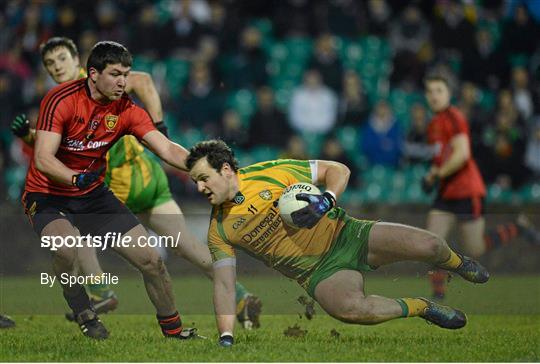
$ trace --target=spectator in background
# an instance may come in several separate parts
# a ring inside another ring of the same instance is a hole
[[[321,153],[318,159],[323,160],[327,160],[336,161],[344,164],[349,167],[351,173],[349,179],[348,186],[355,188],[359,186],[358,169],[353,161],[348,157],[343,148],[340,142],[336,137],[332,135],[327,138],[324,143],[322,149]]]
[[[163,39],[167,39],[165,34],[161,34],[161,29],[158,24],[157,12],[153,4],[146,4],[142,6],[130,27],[130,50],[133,54],[145,56],[155,59],[166,57],[168,50],[166,46],[166,42],[156,41],[156,37]]]
[[[321,2],[321,10],[325,16],[323,28],[334,34],[344,37],[353,38],[366,33],[366,17],[365,10],[362,3],[354,0],[334,0]]]
[[[530,173],[524,164],[526,141],[525,131],[517,122],[518,117],[516,113],[504,112],[498,112],[495,114],[496,120],[496,124],[487,128],[484,132],[483,142],[486,149],[483,156],[482,167],[483,172],[488,183],[496,183],[502,188],[518,188],[526,181]]]
[[[82,32],[79,38],[79,51],[80,57],[79,57],[81,65],[86,65],[87,60],[92,48],[98,41],[98,36],[94,30],[89,29]]]
[[[317,29],[315,12],[317,7],[309,0],[283,0],[278,2],[277,0],[274,12],[272,16],[272,21],[275,26],[275,33],[278,38],[291,37],[304,37],[313,36]]]
[[[283,152],[279,157],[279,159],[289,159],[306,160],[310,159],[307,152],[307,147],[305,142],[303,138],[299,135],[293,134],[288,138],[286,148]]]
[[[463,113],[465,117],[469,122],[471,138],[471,147],[474,155],[480,155],[481,151],[481,142],[483,130],[488,125],[488,116],[479,103],[478,98],[478,90],[474,84],[470,82],[463,82],[460,92],[460,95],[457,106],[459,110]]]
[[[308,64],[308,68],[318,70],[322,77],[324,83],[338,93],[342,91],[342,83],[343,67],[336,51],[335,37],[329,33],[324,33],[317,38],[314,49],[314,53]]]
[[[533,123],[527,145],[525,155],[525,164],[532,172],[532,176],[535,181],[540,182],[540,117],[536,117],[536,119]]]
[[[213,36],[209,35],[203,35],[199,40],[197,51],[194,57],[195,61],[206,63],[210,69],[211,77],[216,85],[223,85],[223,77],[218,65],[217,61],[219,53],[219,47],[217,39]]]
[[[348,69],[343,76],[343,91],[339,103],[339,125],[355,125],[357,126],[365,121],[369,114],[369,101],[361,80],[356,72]]]
[[[474,83],[484,88],[495,90],[506,84],[509,70],[507,61],[501,50],[497,48],[492,35],[487,29],[480,29],[476,31],[474,47],[467,49],[463,55],[461,78]]]
[[[526,7],[522,3],[516,7],[512,18],[507,20],[503,27],[501,43],[504,48],[504,54],[509,56],[514,55],[520,55],[531,56],[538,46],[538,32],[540,31],[538,25],[532,20]]]
[[[397,120],[393,114],[389,104],[383,100],[379,100],[376,104],[367,124],[362,127],[360,144],[360,149],[365,155],[368,161],[372,165],[382,165],[392,167],[397,167],[400,161],[402,151],[403,137]]]
[[[210,2],[210,19],[205,25],[203,29],[204,34],[214,37],[218,42],[218,47],[221,52],[229,52],[235,50],[237,41],[237,34],[239,34],[244,22],[243,19],[239,19],[234,12],[238,9],[232,4],[227,8],[222,2],[216,1]]]
[[[267,83],[266,61],[266,57],[262,48],[262,36],[259,30],[251,25],[243,29],[240,38],[240,47],[234,54],[231,59],[230,69],[226,73],[225,86],[232,89],[258,87]]]
[[[437,52],[441,52],[452,58],[460,58],[465,52],[465,51],[474,47],[474,33],[475,29],[473,25],[465,18],[463,8],[464,5],[456,1],[442,1],[437,3],[435,10],[435,19],[432,28],[432,39]]]
[[[294,90],[289,108],[289,117],[291,126],[297,131],[301,133],[305,133],[326,134],[335,126],[337,117],[337,97],[333,91],[323,84],[320,73],[315,70],[307,70],[304,74],[303,84]]]
[[[231,146],[243,148],[246,144],[248,140],[246,130],[242,125],[242,121],[238,113],[233,109],[229,109],[224,112],[222,119],[221,126],[221,130],[219,134],[218,134],[221,139]]]
[[[287,140],[284,136],[292,135],[292,131],[287,121],[285,114],[275,107],[273,90],[267,86],[263,86],[257,90],[257,110],[251,118],[249,123],[248,138],[249,146],[251,147],[264,145],[273,146],[280,148],[284,148]]]
[[[427,140],[427,123],[428,125],[427,111],[424,105],[420,103],[415,103],[410,109],[410,113],[411,127],[408,133],[404,144],[403,155],[407,162],[411,164],[425,163],[431,160],[434,156],[433,149],[429,144]]]
[[[523,67],[516,67],[512,69],[512,80],[511,84],[513,96],[513,102],[524,121],[528,122],[532,116],[534,111],[533,95],[532,91],[529,86],[529,75],[527,70]]]
[[[394,24],[391,29],[390,38],[390,43],[395,53],[393,61],[393,71],[390,80],[393,85],[400,86],[400,83],[404,82],[410,85],[418,86],[421,79],[425,71],[425,64],[420,58],[420,53],[429,42],[430,33],[430,29],[429,25],[423,17],[418,7],[414,5],[409,5],[405,9],[402,15]]]
[[[113,40],[125,44],[127,40],[127,29],[123,24],[124,20],[123,15],[118,9],[116,4],[112,1],[105,0],[98,3],[95,9],[97,22],[97,31],[98,39],[103,40]]]
[[[202,62],[194,62],[191,66],[189,80],[183,91],[181,98],[177,104],[178,108],[176,112],[181,127],[188,127],[190,126],[202,129],[209,134],[214,135],[217,133],[222,106],[222,96],[211,78],[210,72],[207,65]]]
[[[386,0],[368,0],[367,5],[367,31],[369,35],[381,37],[386,37],[389,32],[389,26],[391,18],[391,9]]]
[[[82,24],[74,7],[70,4],[66,4],[59,8],[57,14],[57,18],[53,28],[53,35],[59,35],[73,39],[77,39],[81,31],[81,26]]]
[[[170,53],[169,55],[176,56],[182,58],[189,58],[193,53],[197,45],[198,40],[203,30],[202,25],[196,20],[191,7],[191,1],[187,0],[183,0],[175,3],[172,10],[173,16],[164,26],[163,33],[161,34],[167,35],[164,41]]]

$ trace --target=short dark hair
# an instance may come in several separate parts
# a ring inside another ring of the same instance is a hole
[[[51,51],[61,47],[65,47],[70,53],[74,57],[78,56],[79,54],[78,50],[74,42],[70,38],[64,37],[52,37],[45,42],[40,45],[40,52],[42,60],[47,53]]]
[[[449,90],[451,90],[449,79],[443,75],[437,74],[431,74],[433,75],[429,75],[424,78],[424,86],[428,86],[426,85],[430,82],[440,82],[444,83]]]
[[[95,68],[98,72],[102,72],[106,68],[108,64],[120,64],[125,67],[131,67],[132,63],[132,56],[126,47],[116,42],[110,41],[102,41],[95,44],[92,49],[88,58],[87,65],[87,72],[89,72],[90,68]]]
[[[198,160],[206,157],[210,166],[219,172],[223,166],[224,163],[228,163],[234,172],[238,171],[238,162],[234,156],[234,152],[224,141],[217,139],[199,142],[189,150],[189,156],[187,157],[186,164],[188,170],[191,170]]]

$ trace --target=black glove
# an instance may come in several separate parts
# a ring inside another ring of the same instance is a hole
[[[168,129],[166,125],[163,121],[160,121],[154,124],[158,131],[159,131],[163,134],[168,138],[169,137],[168,133]]]
[[[439,177],[435,176],[430,183],[428,176],[427,175],[422,178],[421,185],[421,187],[424,193],[429,194],[434,190],[437,185],[439,181]]]
[[[28,135],[30,131],[30,124],[28,119],[27,119],[25,114],[18,114],[12,122],[10,126],[10,128],[13,134],[18,137],[22,138]]]
[[[219,339],[219,345],[223,347],[231,347],[234,343],[234,339],[232,335],[228,334],[222,334]]]
[[[104,166],[99,169],[94,171],[80,173],[72,176],[72,185],[77,187],[82,190],[87,188],[98,179],[106,167]]]
[[[336,201],[333,195],[328,192],[325,192],[321,195],[301,193],[296,195],[296,200],[305,201],[309,203],[307,206],[297,211],[291,213],[291,217],[293,222],[296,226],[311,229],[324,215],[327,212],[334,207]]]

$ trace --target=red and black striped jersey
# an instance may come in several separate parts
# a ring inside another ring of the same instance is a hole
[[[440,167],[450,156],[452,152],[451,141],[457,134],[465,134],[470,143],[470,133],[468,124],[466,120],[459,110],[455,106],[451,106],[443,111],[436,113],[428,126],[427,133],[429,143],[436,145],[436,154],[433,160],[434,164]],[[459,199],[471,197],[485,196],[486,192],[485,185],[476,163],[471,153],[469,158],[461,169],[441,181],[439,188],[439,194],[444,199]]]
[[[125,94],[118,100],[105,104],[101,104],[91,98],[86,78],[61,84],[49,91],[41,102],[38,121],[36,129],[61,134],[62,138],[56,156],[61,162],[78,173],[89,170],[96,170],[106,163],[106,153],[118,139],[125,135],[133,135],[141,140],[148,131],[155,130],[153,122],[147,112],[138,106]],[[38,170],[32,160],[27,174],[25,192],[39,192],[60,195],[74,196],[87,193],[103,182],[103,176],[88,189],[82,191],[75,187],[58,183],[50,179]]]

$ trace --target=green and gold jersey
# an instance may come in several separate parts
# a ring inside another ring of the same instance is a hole
[[[335,208],[325,215],[313,229],[295,229],[285,225],[280,216],[277,201],[286,186],[301,182],[312,183],[316,161],[278,160],[255,164],[238,170],[239,191],[233,200],[213,208],[208,235],[208,245],[214,262],[236,256],[234,248],[239,248],[290,278],[297,280],[305,288],[309,276],[329,250],[343,228],[345,212],[339,208]]]

